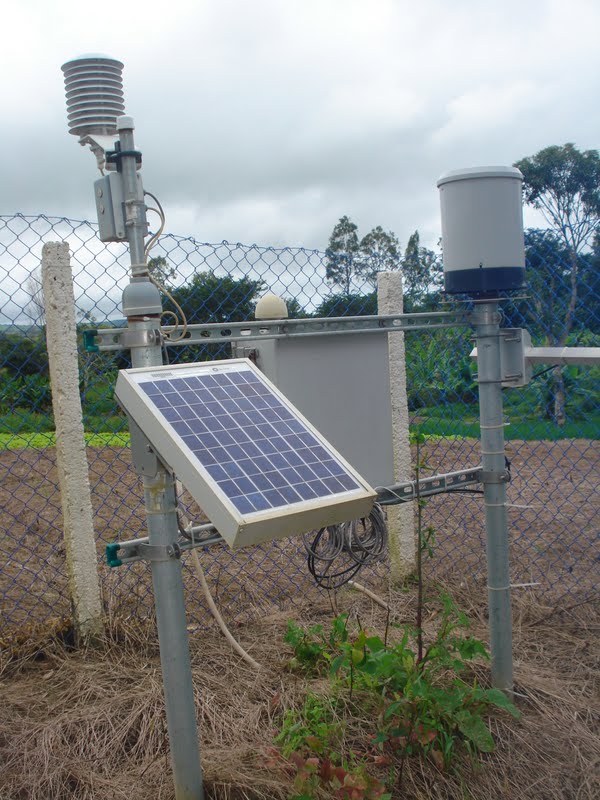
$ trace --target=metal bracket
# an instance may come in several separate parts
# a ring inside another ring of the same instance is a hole
[[[154,477],[157,473],[161,462],[152,447],[148,439],[133,419],[129,416],[130,445],[133,464],[137,474],[141,476]]]
[[[255,347],[237,346],[235,348],[235,357],[242,358],[247,358],[256,364],[259,355],[259,351]]]
[[[532,375],[531,363],[527,356],[527,352],[531,347],[531,338],[529,332],[525,329],[501,328],[499,332],[500,336],[500,352],[501,384],[502,388],[512,388],[525,386],[530,382]],[[470,352],[471,358],[477,359],[477,347]]]
[[[180,544],[176,542],[171,545],[150,545],[147,539],[142,539],[119,543],[111,543],[106,546],[106,553],[107,565],[112,568],[137,561],[143,560],[150,561],[168,561],[172,559],[180,559],[184,548]]]
[[[162,341],[161,329],[157,328],[153,330],[133,330],[127,329],[120,334],[120,341],[123,348],[130,349],[137,347],[143,347],[160,345]]]
[[[481,482],[482,469],[478,467],[433,476],[417,481],[408,481],[388,487],[377,487],[377,502],[382,505],[393,505],[413,501],[420,498],[457,490],[463,487]]]
[[[455,309],[451,311],[418,313],[311,319],[296,319],[199,324],[188,325],[186,336],[180,340],[168,342],[169,347],[202,344],[217,341],[236,341],[284,338],[347,334],[359,332],[370,333],[435,329],[461,326],[468,327],[471,323],[470,313],[464,309]],[[159,338],[150,341],[140,341],[127,339],[127,329],[98,329],[96,333],[97,347],[104,352],[156,343],[161,340],[162,334],[159,330],[142,332],[146,335],[153,334]],[[165,334],[170,330],[166,326]]]
[[[509,483],[511,479],[511,475],[509,470],[497,471],[488,471],[480,470],[479,474],[481,483],[488,484],[498,484]]]
[[[165,561],[173,559],[180,559],[183,552],[190,550],[215,544],[222,544],[224,540],[213,527],[213,533],[203,539],[194,540],[190,539],[179,539],[179,541],[167,546],[150,546],[147,536],[143,538],[110,544],[106,546],[106,553],[107,565],[112,568],[144,560],[149,561]]]
[[[151,330],[137,330],[133,331],[128,328],[101,328],[103,329],[86,330],[83,334],[83,343],[85,351],[95,353],[101,351],[116,351],[138,347],[156,346],[162,343],[163,335],[159,328]]]

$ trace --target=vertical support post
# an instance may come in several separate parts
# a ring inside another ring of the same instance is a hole
[[[497,302],[487,302],[476,303],[473,317],[477,341],[477,352],[482,462],[484,492],[487,553],[489,615],[492,679],[493,686],[508,692],[513,690],[512,628],[510,592],[508,529],[506,503],[506,476],[501,366],[500,355],[500,315]]]
[[[42,250],[42,282],[46,320],[46,335],[56,435],[56,452],[63,517],[64,535],[71,602],[73,609],[73,621],[78,635],[84,638],[101,633],[101,606],[93,518],[80,395],[74,295],[68,243],[45,243]]]
[[[176,800],[200,800],[204,798],[184,598],[182,567],[179,558],[172,557],[151,562],[166,712]],[[123,296],[123,312],[127,317],[129,330],[135,335],[148,337],[148,343],[132,347],[132,367],[157,366],[163,364],[160,335],[155,335],[160,325],[161,306],[159,293],[149,281],[144,246],[146,219],[142,191],[137,178],[132,118],[122,115],[117,120],[122,157],[121,164],[126,225],[131,259],[132,279]],[[172,546],[178,538],[178,530],[174,479],[157,458],[155,474],[143,477],[149,544],[163,548]]]
[[[392,417],[392,431],[394,462],[394,478],[397,483],[409,479],[411,471],[411,458],[409,438],[409,418],[407,398],[405,341],[403,332],[388,333],[389,370]],[[392,586],[398,584],[416,569],[416,545],[413,503],[405,503],[387,507],[388,536],[390,555],[390,579]],[[400,273],[380,273],[378,274],[377,291],[378,313],[382,315],[399,313],[403,312],[403,300],[402,277]]]

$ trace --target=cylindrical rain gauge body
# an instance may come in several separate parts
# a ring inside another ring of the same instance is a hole
[[[445,292],[483,295],[520,289],[524,286],[525,264],[522,207],[522,173],[514,167],[491,166],[462,169],[446,173],[436,182],[440,192]]]

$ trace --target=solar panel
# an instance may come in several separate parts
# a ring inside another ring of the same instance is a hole
[[[376,493],[254,365],[248,358],[224,361],[124,370],[119,373],[116,389],[117,399],[142,431],[165,465],[177,475],[228,543],[234,548],[368,515]]]

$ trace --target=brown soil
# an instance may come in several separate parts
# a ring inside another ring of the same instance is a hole
[[[600,445],[596,442],[580,440],[555,442],[509,442],[513,479],[508,489],[511,542],[511,577],[513,584],[534,584],[520,591],[532,592],[544,605],[564,607],[593,600],[598,591],[600,508]],[[61,510],[54,450],[50,449],[0,452],[0,590],[3,632],[26,625],[36,626],[69,615]],[[151,614],[153,605],[149,569],[142,563],[109,571],[102,556],[106,543],[144,535],[145,520],[140,483],[131,466],[128,449],[107,447],[88,451],[103,596],[106,609],[122,607],[133,617]],[[300,538],[281,541],[232,553],[226,546],[215,546],[200,555],[223,615],[237,624],[252,618],[259,607],[262,615],[276,609],[298,594],[315,598],[320,595],[307,571],[305,552]],[[439,577],[457,575],[485,589],[485,533],[481,495],[452,494],[430,498],[425,511],[425,523],[436,529],[435,558],[426,564],[427,573]],[[423,453],[431,472],[449,471],[479,464],[478,442],[471,440],[429,440]],[[190,622],[204,626],[210,619],[196,577],[184,561]],[[362,583],[381,582],[388,572],[384,561],[359,576]]]

